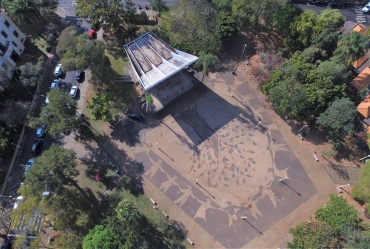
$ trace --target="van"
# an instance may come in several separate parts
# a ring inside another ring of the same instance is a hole
[[[56,77],[60,77],[63,73],[62,68],[62,64],[58,64],[56,68],[55,69],[54,74]]]

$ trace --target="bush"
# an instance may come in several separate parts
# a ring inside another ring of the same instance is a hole
[[[322,153],[323,156],[327,158],[335,158],[337,156],[337,152],[331,149],[327,149],[329,150],[324,150]]]

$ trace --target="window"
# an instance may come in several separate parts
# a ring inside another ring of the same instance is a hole
[[[17,46],[17,45],[13,40],[12,43],[16,48]]]
[[[13,34],[18,38],[19,35],[18,32],[17,33],[14,29]]]
[[[5,31],[1,31],[1,35],[3,35],[6,39],[8,36]]]
[[[8,26],[9,28],[10,24],[6,19],[4,23],[7,28]]]
[[[22,37],[21,42],[22,44],[24,39]]]

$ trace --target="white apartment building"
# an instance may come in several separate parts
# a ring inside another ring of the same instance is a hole
[[[6,12],[2,10],[0,13],[0,67],[7,68],[8,72],[8,76],[10,79],[13,75],[14,71],[18,69],[17,62],[20,56],[24,51],[25,47],[24,44],[26,40],[26,35],[22,33],[16,25],[12,21],[8,16]]]

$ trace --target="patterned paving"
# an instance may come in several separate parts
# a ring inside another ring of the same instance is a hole
[[[352,185],[358,183],[359,177],[361,172],[361,168],[359,167],[338,166],[334,165],[323,165],[323,167],[335,184],[346,184],[350,183]]]
[[[309,177],[266,112],[258,98],[245,82],[240,82],[235,90],[237,97],[244,100],[232,104],[206,87],[201,87],[178,102],[162,115],[167,116],[163,125],[141,131],[140,143],[134,150],[135,159],[144,166],[145,176],[163,193],[226,248],[240,248],[256,237],[263,236],[263,232],[303,203],[317,192]],[[222,81],[215,80],[214,84],[228,85],[228,80]],[[231,83],[238,79],[230,76]],[[287,176],[283,183],[279,180]],[[246,221],[240,218],[247,215]],[[255,129],[259,121],[263,122]],[[195,185],[195,179],[200,183]]]

